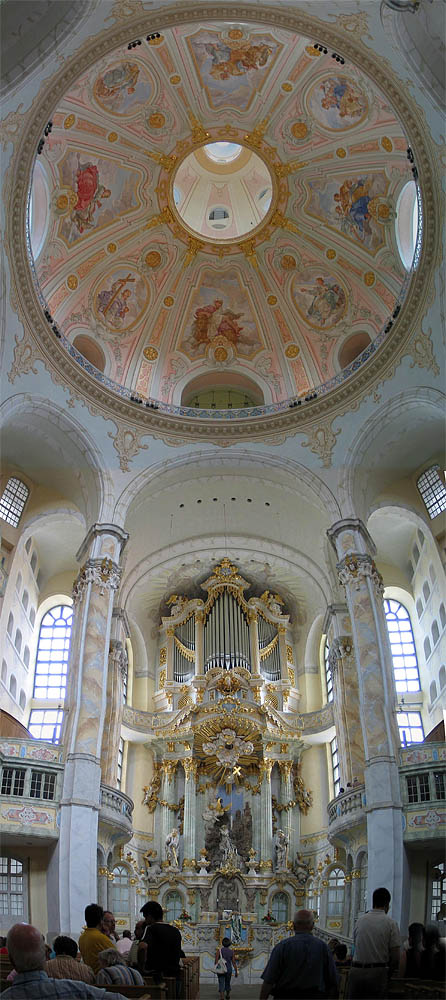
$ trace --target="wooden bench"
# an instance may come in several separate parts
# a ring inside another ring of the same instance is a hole
[[[112,995],[118,993],[127,998],[148,998],[148,1000],[167,1000],[167,995],[166,988],[161,985],[145,981],[144,985],[133,985],[129,986],[117,984],[108,985],[103,988]]]

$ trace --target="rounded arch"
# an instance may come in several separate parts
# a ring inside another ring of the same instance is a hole
[[[223,389],[232,391],[242,398],[244,393],[249,400],[246,404],[242,402],[236,402],[235,407],[240,408],[244,406],[261,405],[272,402],[271,390],[269,393],[270,398],[266,399],[262,388],[254,379],[238,372],[227,371],[220,373],[210,372],[205,369],[201,374],[197,374],[185,383],[181,395],[181,401],[179,405],[186,405],[193,406],[193,396],[198,397],[213,390],[221,392]],[[216,408],[226,408],[219,403]],[[206,406],[211,405],[206,402]]]
[[[424,454],[428,456],[442,451],[444,431],[444,399],[441,390],[420,387],[407,389],[378,407],[372,414],[368,413],[346,452],[344,474],[339,487],[339,498],[342,509],[342,517],[360,517],[365,523],[371,511],[380,504],[379,495],[384,489],[390,494],[389,477],[393,476],[395,483],[395,469],[400,470],[400,477],[411,476],[415,470],[413,466],[413,454]],[[423,509],[414,486],[412,498],[414,509]],[[397,494],[389,502],[399,504]]]
[[[4,450],[3,459],[5,463],[20,455],[22,467],[33,483],[47,486],[72,502],[83,513],[87,526],[100,520],[107,521],[113,506],[113,483],[110,473],[104,468],[101,452],[93,437],[73,415],[65,413],[55,402],[35,395],[32,400],[25,394],[18,394],[5,401],[0,410],[3,433]],[[45,474],[42,473],[41,458],[43,453],[46,457]],[[42,448],[35,446],[40,437]],[[34,434],[29,435],[30,423]],[[27,520],[25,510],[24,525]]]

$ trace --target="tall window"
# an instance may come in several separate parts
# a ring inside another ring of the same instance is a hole
[[[24,508],[29,495],[29,489],[19,478],[11,477],[8,481],[5,489],[0,499],[0,517],[14,527],[18,526]]]
[[[430,517],[432,519],[446,509],[446,487],[440,475],[440,466],[434,465],[421,474],[417,480],[417,486]]]
[[[386,599],[384,603],[384,607],[392,653],[395,683],[397,692],[411,692],[420,690],[420,683],[417,658],[412,628],[409,614],[406,608],[396,600]]]
[[[445,865],[443,862],[435,866],[432,873],[431,913],[430,921],[435,922],[437,918],[437,914],[442,904],[446,903],[446,870]]]
[[[66,689],[68,659],[73,615],[72,608],[66,605],[59,605],[54,607],[44,615],[41,623],[38,642],[34,687],[34,698],[45,699],[59,699],[64,698]]]
[[[271,906],[271,914],[278,923],[286,923],[289,918],[289,898],[287,894],[283,892],[278,892],[273,895]]]
[[[63,709],[47,709],[39,710],[33,709],[30,714],[30,719],[27,727],[34,738],[49,741],[55,743],[59,743],[63,717]]]
[[[0,857],[0,913],[5,915],[24,917],[24,900],[23,869],[22,862],[14,858]]]
[[[400,735],[401,745],[406,746],[410,744],[423,742],[424,738],[424,731],[421,716],[419,712],[412,712],[397,712],[397,719]]]
[[[333,701],[333,679],[329,661],[329,654],[330,650],[327,642],[325,642],[324,651],[324,657],[325,675],[327,694],[327,701],[329,702]]]
[[[117,774],[117,785],[118,789],[121,789],[122,779],[123,755],[124,751],[124,741],[121,736],[118,749]]]
[[[340,791],[340,778],[339,759],[339,755],[337,743],[337,739],[336,737],[330,742],[332,765],[332,772],[333,778],[334,792],[335,796],[339,795]]]
[[[163,907],[166,917],[166,922],[168,923],[178,919],[183,909],[183,901],[179,892],[175,891],[169,891],[164,898]]]
[[[332,870],[329,877],[328,883],[327,916],[343,915],[344,895],[345,875],[341,868]]]
[[[122,866],[118,866],[113,869],[114,879],[112,885],[112,910],[118,913],[127,915],[129,912],[129,874],[126,868]]]

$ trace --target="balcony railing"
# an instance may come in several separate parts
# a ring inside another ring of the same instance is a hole
[[[122,792],[109,786],[101,784],[101,799],[100,820],[119,821],[125,824],[126,828],[131,827],[134,803],[129,797]]]
[[[329,828],[335,827],[341,827],[345,825],[356,825],[356,822],[362,821],[364,809],[366,802],[364,785],[358,785],[341,794],[335,799],[330,802],[328,806],[328,816]]]
[[[446,745],[442,743],[426,743],[405,748],[400,751],[400,781],[401,795],[405,817],[405,830],[404,835],[406,840],[425,838],[430,840],[444,837],[446,830]]]
[[[52,838],[58,838],[57,814],[62,788],[63,766],[60,762],[60,748],[33,740],[4,740],[0,745],[0,807],[3,835],[21,835]]]

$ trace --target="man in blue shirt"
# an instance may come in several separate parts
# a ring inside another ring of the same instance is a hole
[[[337,980],[335,964],[326,944],[312,935],[314,916],[310,910],[300,910],[295,914],[293,922],[295,935],[278,943],[273,949],[269,960],[261,978],[264,980],[260,995],[260,1000],[266,1000],[271,992],[276,1000],[318,1000],[337,996]]]
[[[7,935],[7,945],[9,957],[17,973],[12,985],[2,993],[2,1000],[46,1000],[51,997],[60,1000],[74,1000],[75,997],[95,1000],[106,1000],[107,994],[104,989],[92,986],[82,981],[49,978],[44,968],[45,960],[45,943],[41,932],[30,924],[14,924]],[[114,997],[120,1000],[125,1000],[122,994],[115,993]]]

